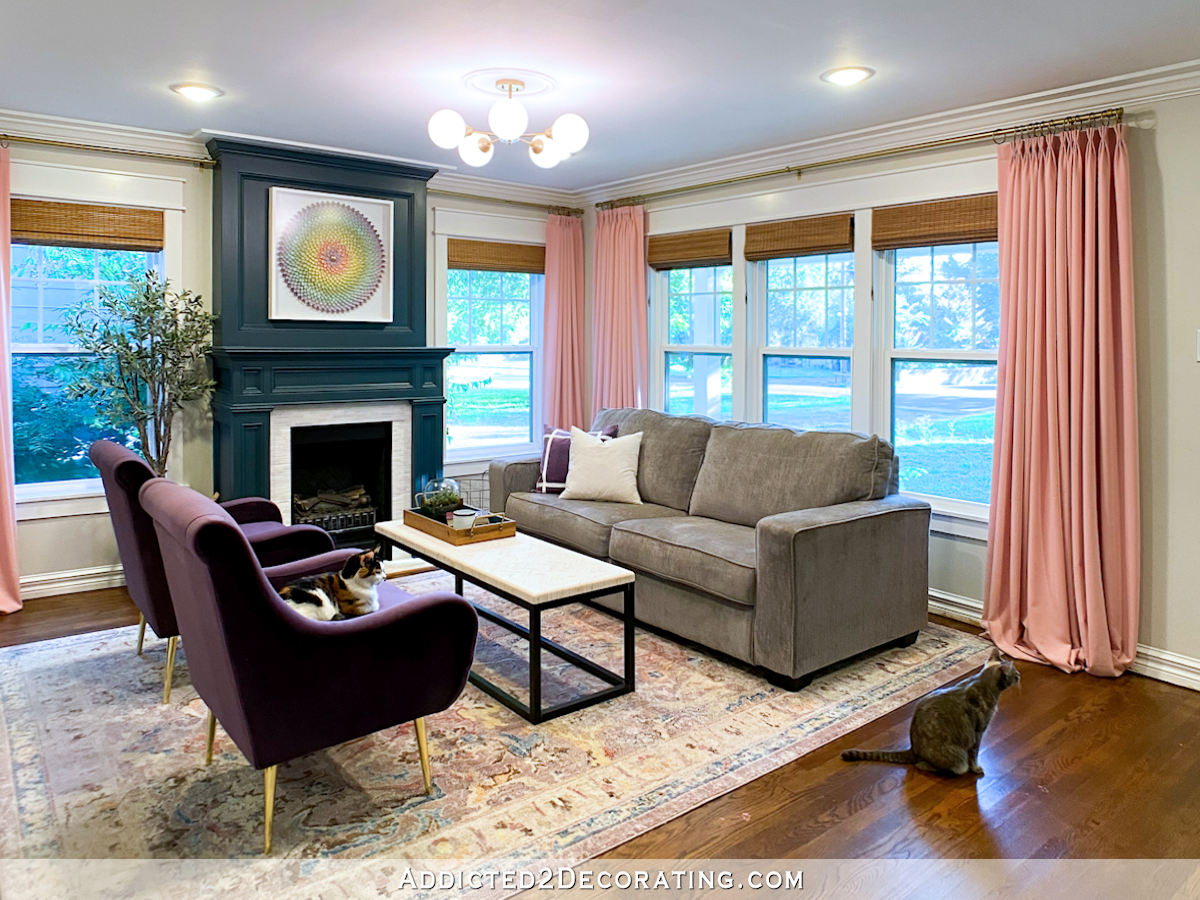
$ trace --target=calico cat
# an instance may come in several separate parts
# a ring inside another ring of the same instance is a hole
[[[365,615],[379,609],[377,587],[386,578],[378,555],[381,547],[377,546],[371,550],[348,558],[340,573],[329,573],[303,578],[283,588],[279,594],[292,608],[306,617],[320,621],[329,621]]]
[[[850,750],[841,753],[844,761],[876,761],[911,764],[926,771],[942,771],[957,775],[970,771],[978,776],[984,773],[977,760],[982,737],[996,710],[1001,692],[1019,682],[1021,676],[1012,660],[1004,658],[998,650],[994,650],[979,672],[957,684],[937,690],[919,701],[915,708],[910,728],[910,747],[902,751]]]

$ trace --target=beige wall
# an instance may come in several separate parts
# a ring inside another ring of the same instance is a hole
[[[1136,319],[1139,369],[1139,399],[1143,540],[1141,643],[1200,659],[1200,464],[1200,365],[1197,361],[1197,331],[1200,327],[1200,230],[1195,223],[1200,204],[1200,97],[1193,96],[1133,110],[1136,120],[1148,126],[1129,130],[1134,229]]]
[[[182,248],[180,260],[183,286],[209,297],[211,284],[211,172],[191,164],[142,160],[131,157],[42,148],[15,143],[11,149],[11,160],[47,163],[101,171],[183,178]],[[85,515],[21,520],[18,524],[18,550],[21,576],[50,572],[75,571],[118,565],[115,544],[106,512]],[[204,491],[212,490],[211,425],[207,413],[194,411],[184,417],[178,467],[183,480]]]

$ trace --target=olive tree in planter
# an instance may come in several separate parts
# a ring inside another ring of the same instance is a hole
[[[67,388],[68,397],[92,399],[100,416],[113,427],[124,428],[132,421],[137,430],[143,456],[159,476],[165,475],[175,416],[184,404],[208,396],[214,384],[209,375],[206,356],[210,350],[214,316],[204,309],[200,296],[189,291],[176,292],[155,271],[131,279],[127,288],[100,288],[98,302],[81,304],[66,315],[66,329],[83,354],[77,377]]]

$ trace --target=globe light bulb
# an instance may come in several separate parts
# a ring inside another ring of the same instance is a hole
[[[586,144],[590,135],[589,127],[584,119],[576,113],[566,113],[558,117],[554,122],[550,130],[553,139],[566,154],[573,154],[579,152]]]
[[[539,167],[547,169],[555,166],[565,157],[557,143],[551,138],[545,135],[536,135],[531,142],[529,149],[529,155],[532,162]]]
[[[472,132],[462,138],[458,146],[458,153],[463,162],[474,167],[479,167],[485,165],[492,159],[494,151],[494,145],[484,133]]]
[[[510,143],[518,139],[525,131],[528,125],[528,113],[520,102],[510,97],[504,97],[497,101],[490,109],[488,119],[490,129],[500,140]]]
[[[457,147],[467,133],[467,127],[465,121],[461,115],[452,109],[441,109],[432,115],[428,124],[428,133],[430,138],[435,145],[444,149],[453,149]]]

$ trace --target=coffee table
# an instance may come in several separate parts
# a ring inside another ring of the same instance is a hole
[[[539,723],[635,691],[634,608],[634,574],[628,570],[519,532],[512,537],[456,546],[397,521],[377,522],[375,531],[386,541],[454,575],[456,592],[462,595],[464,581],[477,585],[529,611],[528,628],[474,603],[478,615],[526,639],[529,645],[529,700],[528,705],[472,669],[468,679],[480,689],[532,723]],[[623,595],[624,672],[621,676],[543,636],[541,628],[542,611],[618,593]],[[547,708],[542,703],[542,651],[560,657],[610,686]]]

